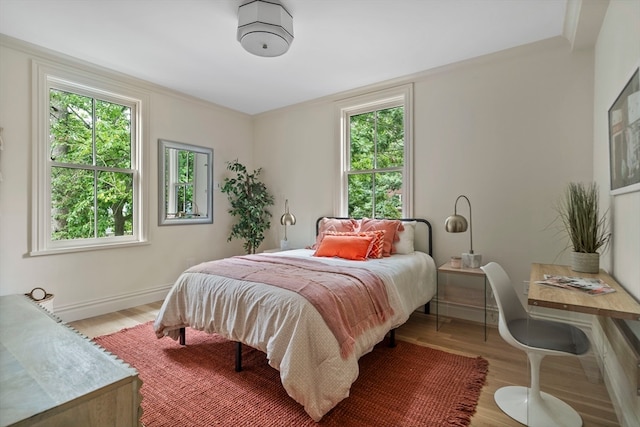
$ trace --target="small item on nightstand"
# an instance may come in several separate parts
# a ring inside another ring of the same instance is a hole
[[[450,264],[452,268],[461,268],[461,257],[453,256],[452,258],[451,256]]]

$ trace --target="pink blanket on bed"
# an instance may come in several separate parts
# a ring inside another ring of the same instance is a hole
[[[363,268],[330,266],[317,261],[284,256],[249,255],[234,257],[203,263],[190,268],[187,272],[206,273],[241,280],[264,283],[296,292],[305,298],[316,308],[339,343],[342,357],[347,357],[354,349],[356,337],[366,329],[383,324],[393,313],[383,281],[378,276]]]

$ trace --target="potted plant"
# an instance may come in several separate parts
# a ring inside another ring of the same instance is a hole
[[[227,162],[227,169],[237,174],[234,178],[225,178],[221,190],[226,195],[232,207],[227,211],[239,220],[232,228],[227,241],[237,238],[245,240],[243,246],[247,254],[253,254],[265,238],[264,234],[270,227],[270,218],[272,214],[266,209],[274,203],[274,198],[268,191],[265,184],[258,179],[262,169],[260,168],[249,173],[246,167],[236,160],[232,162]]]
[[[570,245],[573,249],[571,265],[572,270],[579,272],[594,273],[599,273],[599,249],[606,250],[611,236],[607,226],[606,213],[599,217],[599,195],[596,183],[587,184],[571,182],[567,187],[565,193],[558,206],[558,213],[565,231],[569,237]]]

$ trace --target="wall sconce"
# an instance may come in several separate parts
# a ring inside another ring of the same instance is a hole
[[[289,249],[289,244],[287,238],[287,225],[296,225],[296,219],[294,215],[289,212],[288,199],[285,199],[285,213],[280,217],[280,222],[284,227],[284,239],[280,243],[280,249],[285,250]]]
[[[482,261],[482,256],[474,253],[473,248],[472,225],[471,205],[469,200],[465,195],[460,195],[456,200],[454,207],[454,215],[448,217],[445,222],[445,228],[447,232],[455,233],[464,232],[469,228],[470,238],[470,249],[468,253],[462,253],[462,267],[479,268]],[[467,202],[469,206],[469,222],[461,215],[457,215],[457,201],[463,197]]]

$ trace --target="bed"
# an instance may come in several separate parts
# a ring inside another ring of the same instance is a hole
[[[423,219],[376,220],[323,217],[316,222],[316,241],[311,248],[235,257],[199,264],[182,273],[166,297],[154,323],[154,329],[158,338],[169,337],[186,344],[185,327],[218,334],[236,342],[236,371],[241,369],[241,345],[245,344],[266,353],[269,365],[279,371],[282,384],[289,395],[300,404],[312,419],[317,421],[348,395],[351,386],[358,376],[358,358],[367,353],[389,333],[393,339],[395,328],[406,322],[412,312],[427,306],[436,291],[436,267],[432,257],[431,223]],[[385,254],[357,261],[334,256],[314,256],[323,253],[327,255],[327,247],[339,243],[338,251],[351,246],[347,241],[361,246],[367,241],[370,255],[376,242]],[[368,295],[371,301],[354,303],[345,307],[342,301],[352,297],[335,294],[333,303],[316,296],[318,287],[325,287],[334,292],[360,292]],[[389,247],[389,223],[400,223]],[[370,227],[367,231],[340,228],[351,221],[356,221],[351,227]],[[300,286],[303,290],[290,288],[308,279],[315,284]],[[364,287],[366,279],[377,283],[378,288]],[[289,278],[289,287],[271,283]],[[337,279],[350,281],[348,287]],[[332,319],[342,316],[344,321]],[[387,233],[379,232],[386,226]]]

